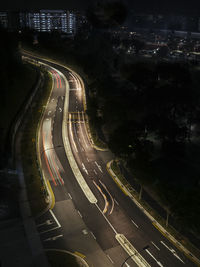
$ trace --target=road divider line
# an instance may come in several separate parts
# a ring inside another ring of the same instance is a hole
[[[148,249],[145,249],[145,251],[155,260],[153,261],[157,261],[156,262],[160,267],[164,267],[161,262],[160,262],[152,255]]]
[[[101,210],[97,204],[96,202],[95,204],[97,208],[103,216],[104,218],[112,229],[117,236],[117,231],[116,230],[110,222],[105,215]]]
[[[70,113],[69,116],[69,129],[71,136],[72,141],[76,152],[78,153],[78,150],[74,140],[72,129],[71,115]]]
[[[151,240],[152,245],[158,250],[160,251],[160,248],[152,241]]]
[[[102,168],[95,160],[96,167],[97,166],[101,173],[102,172],[103,174]]]
[[[109,260],[110,260],[113,265],[114,263],[114,262],[108,254],[106,254]]]
[[[140,227],[131,219],[131,222],[138,228]]]
[[[119,204],[117,200],[115,199],[114,198],[115,203],[119,206]]]
[[[83,132],[82,126],[80,123],[80,128],[83,139],[83,140],[85,144],[86,148],[88,148],[88,145],[85,139],[85,136]],[[80,113],[79,111],[78,114],[78,121],[81,122]]]
[[[82,218],[82,215],[78,209],[77,211],[78,213],[81,218]]]
[[[139,253],[128,240],[123,234],[116,234],[115,238],[127,253],[136,264],[141,267],[152,267],[149,264]]]
[[[91,234],[96,241],[96,238],[94,234],[93,233],[92,231]]]
[[[174,256],[184,264],[186,263],[177,255],[177,254],[175,250],[167,246],[164,242],[165,241],[160,241],[160,243],[168,249]]]
[[[86,173],[88,176],[88,171],[85,166],[83,162],[82,164],[82,167],[83,169]]]
[[[49,210],[49,211],[56,222],[58,226],[58,227],[62,227],[61,226],[57,219],[52,210]]]

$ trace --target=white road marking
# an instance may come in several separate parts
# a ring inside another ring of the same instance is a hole
[[[59,106],[59,111],[62,112],[62,110]]]
[[[119,206],[119,204],[116,199],[114,199],[115,203]]]
[[[88,148],[88,145],[86,141],[85,136],[83,132],[82,126],[80,124],[81,135],[82,133],[83,140],[85,144],[85,147]],[[81,119],[79,111],[78,114],[78,121],[81,122]]]
[[[54,102],[54,98],[53,97],[51,101]]]
[[[87,158],[88,163],[89,161],[89,159]]]
[[[78,213],[81,218],[82,218],[82,215],[78,209],[77,211]]]
[[[55,227],[51,229],[46,230],[42,232],[39,233],[41,234],[46,233],[57,229],[61,227],[61,226],[54,214],[52,210],[49,210],[49,211],[57,224],[57,227]]]
[[[108,254],[107,255],[108,259],[110,260],[113,265],[114,263],[114,262]]]
[[[99,170],[103,173],[102,169],[100,165],[98,165],[98,164],[95,160],[95,163]]]
[[[117,232],[113,226],[110,222],[105,215],[101,210],[97,204],[96,202],[95,205],[103,216],[104,218],[112,229],[115,233],[116,235],[117,233]]]
[[[94,172],[97,176],[97,173],[95,169],[94,168]]]
[[[59,238],[64,236],[62,235],[58,235],[50,238],[45,239],[44,242],[49,241],[54,241]]]
[[[70,193],[68,193],[69,196],[72,201],[72,195],[71,197]]]
[[[78,137],[75,125],[75,123],[73,124],[74,128],[74,132],[77,140],[77,144],[78,143],[81,150],[84,151],[85,151],[84,148],[83,148],[78,140]]]
[[[52,210],[49,210],[52,216],[56,222],[59,227],[61,227],[61,226],[54,214]]]
[[[43,223],[41,223],[36,226],[39,227],[45,225],[49,225],[53,224],[53,221],[51,220],[47,220]]]
[[[95,240],[96,240],[96,238],[94,234],[93,233],[92,231],[91,233],[92,235]]]
[[[175,250],[169,247],[162,241],[160,241],[162,245],[164,245],[174,256],[184,264],[186,263],[177,255],[177,254]]]
[[[152,240],[151,242],[156,249],[160,251],[160,249]]]
[[[76,151],[78,153],[77,147],[74,140],[72,129],[71,115],[70,113],[69,116],[69,128],[71,136],[72,141]]]
[[[156,262],[160,267],[165,267],[160,263],[162,262],[157,261],[157,259],[150,253],[148,249],[145,249],[145,250]]]
[[[132,219],[131,221],[138,229],[139,227]]]
[[[83,169],[86,173],[88,176],[88,172],[84,164],[82,162],[82,167]]]

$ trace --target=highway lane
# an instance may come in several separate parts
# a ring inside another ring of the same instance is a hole
[[[187,263],[188,266],[192,265],[183,254],[180,256],[178,251],[156,230],[152,224],[138,208],[126,197],[125,197],[110,178],[107,172],[105,165],[97,151],[94,150],[89,143],[88,137],[85,126],[84,116],[80,116],[84,111],[82,100],[79,101],[77,106],[77,101],[78,97],[74,96],[76,99],[76,107],[72,104],[69,110],[74,115],[77,111],[79,116],[69,117],[70,123],[76,124],[75,128],[69,126],[69,130],[74,132],[71,135],[71,146],[75,141],[75,144],[80,144],[78,150],[73,147],[74,154],[81,170],[81,165],[84,166],[82,173],[92,190],[93,185],[100,187],[99,189],[105,192],[97,197],[96,191],[93,191],[98,200],[103,196],[105,202],[104,209],[102,206],[102,211],[107,211],[109,220],[115,227],[119,233],[122,233],[129,238],[129,240],[151,265],[156,264],[162,266],[181,266]],[[104,194],[108,196],[106,198],[110,204],[110,211],[106,204]],[[118,206],[117,208],[113,208],[113,198]],[[73,85],[73,94],[75,94],[74,85]],[[80,94],[80,90],[76,92]],[[146,247],[148,249],[141,250]],[[91,179],[94,185],[90,182]],[[110,192],[107,189],[109,188]]]
[[[70,87],[70,102],[69,111],[72,116],[69,116],[68,126],[70,133],[70,139],[73,152],[83,176],[94,193],[98,200],[98,204],[101,210],[105,212],[106,217],[117,230],[117,232],[123,233],[143,256],[152,266],[156,266],[160,263],[164,266],[179,266],[183,265],[183,260],[186,266],[192,266],[187,259],[174,248],[176,255],[172,249],[173,246],[153,227],[151,223],[137,207],[125,196],[108,175],[102,155],[91,147],[86,131],[84,111],[82,102],[80,85],[72,75],[65,73],[69,79]],[[111,228],[94,206],[88,203],[75,180],[72,173],[70,175],[70,167],[66,165],[67,160],[62,145],[61,132],[61,128],[62,113],[64,92],[61,93],[60,87],[58,96],[53,96],[50,102],[52,106],[57,102],[55,117],[53,121],[53,141],[56,152],[62,166],[64,166],[65,171],[62,176],[64,183],[63,187],[59,175],[55,175],[57,183],[61,182],[60,187],[55,186],[53,179],[50,180],[55,194],[56,199],[63,203],[72,201],[79,211],[86,225],[91,229],[101,248],[107,253],[111,253],[109,265],[113,261],[115,266],[119,266],[128,255],[119,246],[115,239],[114,234]],[[57,234],[58,238],[54,240],[54,245],[58,243],[62,246],[66,242],[61,242],[62,234]],[[55,205],[54,212],[58,218],[62,212]],[[59,77],[55,78],[55,83],[58,89],[60,85]],[[66,200],[67,193],[63,188],[70,189],[70,194]],[[132,260],[127,261],[128,266],[135,266]],[[65,225],[66,218],[61,219]],[[98,266],[110,266],[101,264]],[[107,210],[105,204],[108,203]],[[60,228],[55,230],[60,232]],[[46,243],[51,243],[49,239]],[[47,109],[48,115],[50,110]],[[146,246],[146,250],[142,249]],[[119,253],[122,257],[118,257]],[[47,125],[51,124],[48,121]]]
[[[112,260],[108,254],[104,253],[97,243],[94,235],[92,231],[97,225],[101,231],[102,243],[104,243],[104,248],[116,246],[116,253],[113,248],[112,254],[116,259],[120,257],[119,262],[121,262],[128,256],[113,237],[107,240],[106,236],[112,236],[112,232],[107,224],[96,208],[88,202],[75,179],[70,167],[64,151],[61,135],[63,102],[63,94],[65,93],[60,86],[60,82],[54,77],[54,87],[49,103],[47,106],[41,130],[42,134],[40,140],[41,152],[44,169],[46,170],[46,177],[48,177],[55,195],[56,202],[53,213],[61,226],[60,227],[56,226],[55,219],[53,218],[51,213],[46,214],[37,220],[42,239],[46,248],[64,248],[73,251],[78,251],[87,256],[90,263],[95,262],[95,266],[109,266],[112,264]],[[82,220],[82,216],[87,223],[87,227]],[[76,215],[72,216],[74,212]],[[88,226],[94,226],[89,228]],[[48,222],[53,222],[52,224]]]

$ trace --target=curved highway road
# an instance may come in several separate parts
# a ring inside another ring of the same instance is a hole
[[[112,159],[110,152],[104,152],[95,150],[91,144],[87,131],[86,119],[84,105],[84,91],[80,80],[76,73],[70,71],[59,65],[40,59],[40,62],[46,63],[46,67],[52,75],[53,83],[52,93],[46,106],[44,115],[39,133],[39,145],[41,162],[44,175],[46,179],[50,184],[55,196],[55,206],[41,216],[36,221],[38,229],[45,248],[65,249],[73,252],[85,258],[89,265],[97,267],[109,266],[162,266],[167,267],[196,266],[190,261],[154,227],[152,223],[132,201],[122,192],[109,175],[106,168],[106,164],[108,160]],[[88,199],[78,183],[65,152],[62,133],[63,129],[62,127],[66,127],[66,131],[74,158],[83,177],[97,201],[97,203],[91,203]],[[65,100],[68,104],[68,112],[66,121],[63,122],[63,112],[65,108]]]

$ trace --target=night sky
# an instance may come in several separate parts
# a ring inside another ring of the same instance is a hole
[[[137,12],[143,12],[168,13],[185,14],[189,13],[198,15],[198,13],[200,17],[200,1],[198,0],[141,0],[122,0],[128,7],[128,9],[132,9]],[[16,1],[10,0],[5,1],[1,1],[0,9],[13,9],[11,10],[25,8],[29,9],[34,8],[44,8],[57,9],[61,8],[72,9],[85,9],[92,3],[96,1],[94,0],[37,0],[14,0]]]

